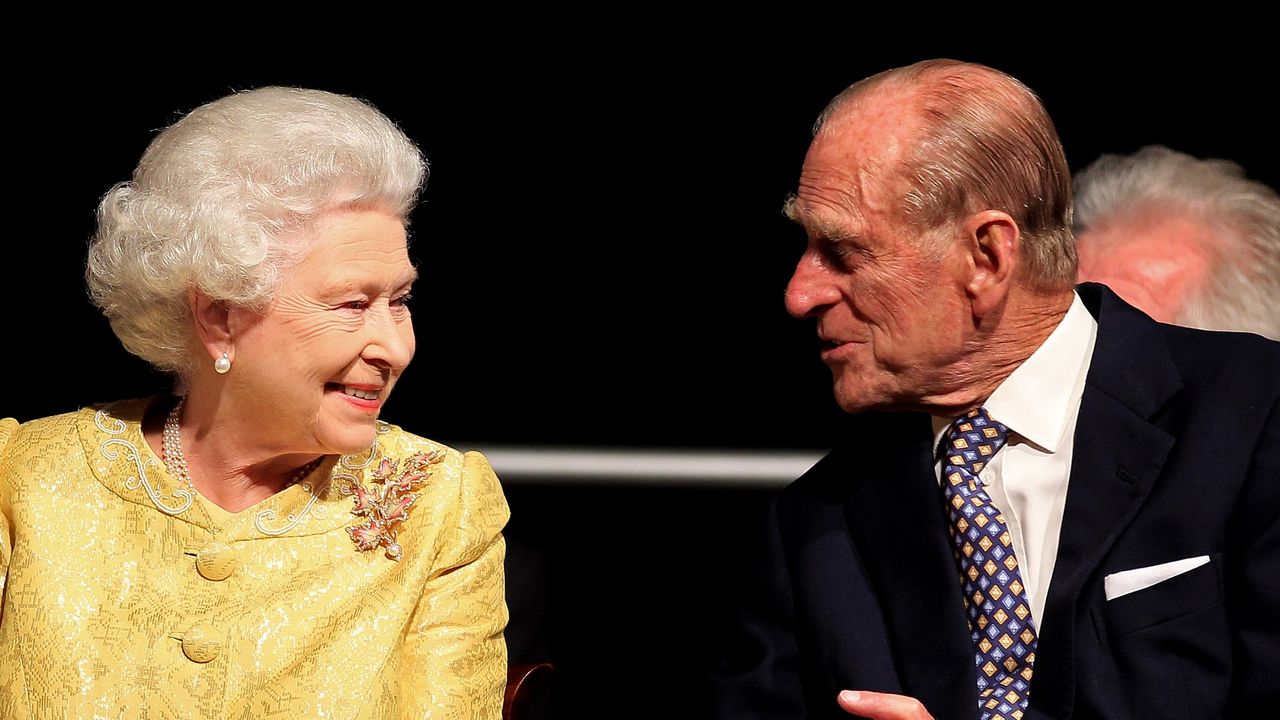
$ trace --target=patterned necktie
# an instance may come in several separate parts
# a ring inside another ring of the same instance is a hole
[[[1021,718],[1027,705],[1037,642],[1036,633],[1030,622],[1030,606],[1025,593],[1006,522],[979,481],[978,474],[1007,440],[1008,428],[990,418],[982,407],[954,421],[943,444],[943,491],[950,519],[954,555],[960,572],[971,638],[974,644],[977,669],[978,706],[983,720]]]

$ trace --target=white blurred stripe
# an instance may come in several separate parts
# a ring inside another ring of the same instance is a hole
[[[505,484],[565,484],[588,483],[648,485],[686,485],[781,487],[800,476],[823,456],[822,451],[735,451],[713,450],[591,448],[483,445],[472,446],[486,455]]]

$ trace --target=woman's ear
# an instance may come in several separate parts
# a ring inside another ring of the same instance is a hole
[[[209,355],[210,359],[216,361],[225,354],[229,360],[234,360],[234,340],[231,325],[231,313],[225,303],[213,299],[198,290],[192,290],[189,294],[188,301],[194,322],[197,339]]]
[[[1005,212],[994,210],[986,210],[972,215],[964,221],[963,229],[966,248],[968,254],[969,274],[965,287],[976,317],[983,317],[1003,304],[1009,293],[1020,256],[1020,231],[1015,221]]]

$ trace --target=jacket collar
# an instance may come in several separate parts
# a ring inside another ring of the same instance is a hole
[[[1070,716],[1075,685],[1073,648],[1078,604],[1084,586],[1101,581],[1094,577],[1099,565],[1143,505],[1157,479],[1175,439],[1158,425],[1161,415],[1183,384],[1159,325],[1124,302],[1105,286],[1084,283],[1076,290],[1099,325],[1092,363],[1085,384],[1075,433],[1072,468],[1066,498],[1055,568],[1048,592],[1031,693],[1033,705],[1052,716]]]
[[[342,490],[350,483],[364,483],[364,476],[381,456],[378,440],[369,451],[327,462],[305,482],[291,486],[250,508],[226,517],[222,513],[217,517],[206,509],[207,500],[197,497],[194,491],[170,475],[143,437],[141,427],[142,418],[153,399],[116,402],[102,407],[81,409],[77,423],[84,453],[91,471],[98,481],[123,500],[152,509],[215,534],[226,541],[247,540],[281,536],[301,536],[321,533],[352,523],[352,496]],[[379,439],[389,427],[379,422]]]

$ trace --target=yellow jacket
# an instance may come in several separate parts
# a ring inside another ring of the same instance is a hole
[[[228,513],[201,498],[169,476],[140,433],[145,401],[131,401],[25,423],[0,422],[0,718],[499,718],[506,672],[501,530],[510,514],[496,478],[482,454],[461,453],[381,423],[373,450],[339,460],[327,479],[296,485],[241,513]],[[354,505],[398,480],[417,497],[397,533],[402,559],[390,560],[387,546],[358,551],[355,538],[376,543],[379,531],[352,513]],[[413,456],[429,475],[416,485],[404,474]]]

